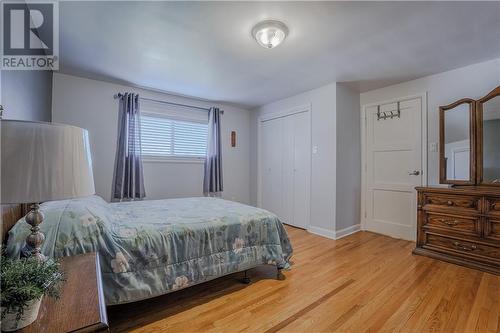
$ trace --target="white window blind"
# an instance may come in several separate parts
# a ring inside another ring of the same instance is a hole
[[[204,158],[206,153],[207,141],[208,124],[202,122],[190,120],[179,120],[165,116],[159,116],[143,113],[141,117],[141,133],[142,153],[144,157],[161,158]]]

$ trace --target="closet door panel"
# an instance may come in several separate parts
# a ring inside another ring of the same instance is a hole
[[[310,210],[310,181],[311,145],[310,116],[308,112],[302,112],[262,122],[261,129],[261,187],[262,208],[274,213],[278,216],[283,223],[299,227],[306,228],[309,222]]]
[[[310,183],[311,143],[309,113],[305,112],[293,115],[294,131],[294,160],[293,181],[294,185],[293,192],[293,209],[294,225],[299,227],[306,228],[309,221]]]
[[[267,210],[279,216],[283,216],[282,197],[282,148],[283,144],[282,135],[282,123],[281,118],[262,122],[262,133],[261,142],[262,152],[261,156],[262,160],[262,207]]]
[[[294,225],[294,182],[295,138],[295,121],[294,116],[287,116],[282,118],[283,124],[283,145],[282,149],[283,155],[283,166],[282,170],[283,186],[283,190],[282,194],[283,200],[283,215],[280,217],[282,222],[289,224]]]

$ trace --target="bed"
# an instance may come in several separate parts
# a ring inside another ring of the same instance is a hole
[[[40,228],[46,238],[41,252],[49,257],[57,258],[95,251],[99,254],[102,272],[106,304],[111,305],[132,302],[165,294],[229,274],[249,269],[262,264],[274,265],[279,269],[287,269],[293,251],[286,231],[277,217],[267,211],[238,203],[217,198],[191,198],[113,203],[108,203],[98,196],[43,203],[41,209],[46,218]],[[18,256],[30,228],[21,218],[10,231],[6,251],[8,255]]]

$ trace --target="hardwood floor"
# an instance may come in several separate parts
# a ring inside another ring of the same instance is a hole
[[[108,308],[112,332],[320,332],[500,332],[500,277],[455,265],[411,254],[414,243],[367,232],[360,232],[336,241],[314,235],[300,229],[287,227],[294,249],[292,270],[285,272],[286,279],[282,282],[275,279],[276,269],[270,266],[262,266],[248,272],[253,282],[247,286],[235,280],[243,274],[236,274],[150,300]]]

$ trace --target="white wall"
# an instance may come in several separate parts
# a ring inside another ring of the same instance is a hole
[[[417,95],[427,91],[428,123],[428,138],[429,144],[438,142],[439,129],[438,106],[445,105],[462,98],[467,97],[475,99],[483,96],[500,84],[500,58],[437,74],[360,94],[360,99],[361,105],[370,104],[407,96]],[[429,184],[439,184],[439,157],[438,152],[428,152],[428,178]]]
[[[484,122],[484,126],[483,131],[484,135],[483,148],[483,155],[486,157],[483,164],[484,172],[483,178],[492,181],[500,178],[500,151],[498,148],[498,144],[500,141],[500,119],[491,119]]]
[[[470,108],[469,104],[462,104],[445,113],[445,126],[444,130],[445,134],[445,143],[448,143],[465,140],[469,139],[470,135]]]
[[[337,138],[337,148],[336,171],[337,182],[336,193],[336,223],[335,230],[339,231],[360,224],[361,182],[361,147],[360,124],[360,97],[359,92],[353,90],[344,84],[338,83],[336,92]]]
[[[265,105],[255,110],[252,116],[252,123],[251,167],[251,201],[255,206],[257,202],[257,169],[258,165],[257,136],[258,116],[266,114],[284,111],[307,104],[311,104],[312,147],[317,147],[317,152],[312,151],[311,178],[311,214],[310,225],[311,229],[324,231],[330,235],[334,235],[335,225],[336,160],[336,83],[329,85]]]
[[[136,92],[145,97],[206,107],[217,106],[224,110],[222,121],[224,190],[223,197],[227,199],[245,203],[249,203],[249,171],[250,137],[249,131],[250,119],[250,111],[230,106],[157,92],[62,74],[55,73],[53,83],[52,118],[54,122],[70,124],[89,129],[93,158],[96,193],[109,201],[111,197],[111,187],[116,149],[118,112],[118,102],[112,96],[119,92]],[[145,186],[148,199],[155,199],[177,197],[198,196],[202,195],[203,163],[184,163],[144,162],[144,168]],[[237,148],[230,147],[230,133],[234,129],[237,133]]]
[[[19,70],[15,71],[11,70],[2,71],[0,78],[1,82],[1,89],[2,104],[4,108],[3,117],[5,119],[27,120],[38,121],[51,121],[51,101],[52,79],[52,71]]]

